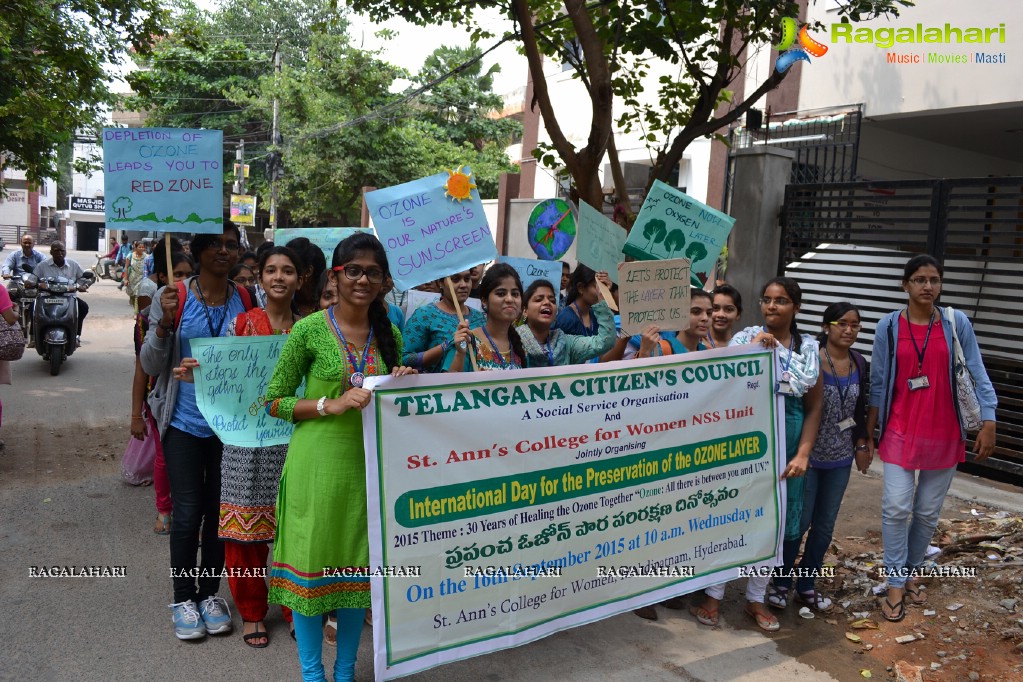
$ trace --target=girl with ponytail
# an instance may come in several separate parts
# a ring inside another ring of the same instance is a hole
[[[324,575],[324,567],[368,567],[368,557],[365,473],[361,410],[370,404],[371,392],[362,387],[367,376],[385,375],[400,376],[416,372],[401,365],[401,335],[388,319],[385,305],[378,298],[389,271],[383,245],[372,235],[360,233],[347,238],[335,248],[327,286],[337,289],[338,302],[297,322],[283,348],[266,396],[268,414],[296,423],[281,476],[277,504],[277,530],[270,575],[269,602],[292,608],[303,680],[324,680],[322,657],[322,613],[337,612],[337,652],[333,680],[354,680],[355,661],[366,608],[370,606],[370,579]],[[296,391],[305,380],[304,398],[296,397]]]
[[[459,325],[454,336],[454,356],[448,371],[473,371],[466,357],[468,345],[472,343],[481,371],[520,369],[527,365],[526,354],[520,337],[514,325],[520,319],[522,312],[522,286],[518,273],[508,264],[500,263],[491,267],[484,276],[479,287],[486,317],[486,324],[470,332],[467,322]]]
[[[821,417],[823,389],[820,379],[819,343],[810,335],[799,333],[795,319],[801,304],[801,289],[794,279],[778,276],[764,284],[759,301],[764,325],[745,328],[732,338],[728,345],[757,344],[775,351],[775,391],[784,396],[787,464],[782,476],[786,481],[787,497],[783,559],[786,566],[793,566],[800,542],[804,476],[809,466],[809,458],[815,442]],[[783,608],[787,606],[789,589],[769,583],[769,577],[756,575],[749,578],[747,583],[745,612],[765,631],[777,631],[780,627],[778,620],[766,607]],[[725,583],[705,589],[706,600],[691,610],[700,622],[708,625],[717,623],[718,604],[724,593]]]

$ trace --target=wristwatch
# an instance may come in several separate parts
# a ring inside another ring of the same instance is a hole
[[[325,402],[327,398],[326,396],[323,396],[318,399],[316,406],[317,411],[320,416],[327,416],[327,412],[325,410]]]

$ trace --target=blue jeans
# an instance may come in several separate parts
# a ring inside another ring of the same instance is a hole
[[[907,470],[898,465],[885,462],[883,466],[884,482],[882,505],[882,534],[884,550],[884,562],[890,588],[904,588],[910,571],[920,567],[938,521],[943,502],[955,473],[955,468],[932,470]]]
[[[296,638],[303,682],[326,682],[325,671],[322,662],[323,634],[323,621],[321,615],[305,616],[297,611],[293,611]],[[365,609],[346,609],[336,609],[337,625],[337,654],[334,667],[334,682],[346,682],[354,679],[356,657],[365,617]]]

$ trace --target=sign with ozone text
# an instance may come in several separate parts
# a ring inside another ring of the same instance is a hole
[[[295,238],[304,237],[320,248],[325,257],[327,268],[331,267],[334,250],[339,243],[348,237],[361,232],[373,234],[373,229],[368,227],[333,227],[313,228],[282,228],[276,229],[274,235],[274,244],[283,246]]]
[[[705,288],[722,248],[726,245],[728,236],[735,222],[734,218],[706,205],[661,181],[655,181],[638,215],[623,249],[624,253],[638,260],[656,260],[686,257],[691,261],[691,280],[694,286]]]
[[[223,164],[223,133],[219,130],[164,128],[103,128],[105,218],[108,229],[203,233],[221,233],[223,229],[224,177]]]
[[[518,273],[521,281],[523,297],[525,292],[534,281],[542,279],[551,282],[554,287],[554,292],[556,296],[560,290],[561,277],[563,268],[560,261],[551,261],[503,256],[499,256],[498,261],[512,266]]]
[[[496,258],[498,251],[477,190],[471,190],[469,199],[458,201],[446,196],[445,184],[451,175],[444,172],[401,185],[365,193],[365,199],[377,234],[387,251],[391,275],[398,290],[407,290],[421,284],[463,271]]]
[[[690,312],[690,263],[686,258],[660,261],[636,261],[619,264],[619,294],[621,329],[629,334],[638,334],[651,325],[656,325],[660,330],[681,331],[688,327]]]
[[[289,443],[293,428],[291,423],[271,416],[266,412],[264,398],[281,350],[288,337],[284,335],[266,336],[237,336],[191,339],[191,351],[200,364],[193,372],[197,405],[202,415],[221,441],[227,444],[242,447],[262,447]]]
[[[740,566],[775,566],[784,529],[784,497],[778,479],[784,464],[784,406],[773,390],[776,371],[771,351],[749,345],[635,361],[502,372],[369,379],[374,398],[364,413],[371,569],[381,568],[380,579],[372,579],[376,679],[392,679],[452,661],[530,642],[564,629],[589,623],[738,577]],[[487,428],[465,429],[470,422]]]
[[[577,256],[579,262],[598,272],[605,271],[613,283],[621,285],[618,277],[618,265],[624,261],[623,249],[628,235],[625,229],[585,202],[579,201]]]

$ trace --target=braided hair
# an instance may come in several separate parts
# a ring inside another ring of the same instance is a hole
[[[517,271],[511,266],[506,263],[498,263],[489,268],[480,283],[480,297],[485,304],[489,298],[489,296],[505,279],[512,278],[514,283],[521,293],[522,289],[521,280]],[[521,339],[513,323],[509,328],[508,334],[511,347],[524,367],[527,359]]]
[[[341,267],[363,254],[370,254],[384,273],[385,279],[390,274],[386,253],[382,245],[374,235],[360,232],[352,235],[339,243],[333,252],[331,269]],[[369,306],[369,320],[378,349],[388,368],[393,368],[401,365],[396,341],[394,337],[386,303],[376,297]]]

